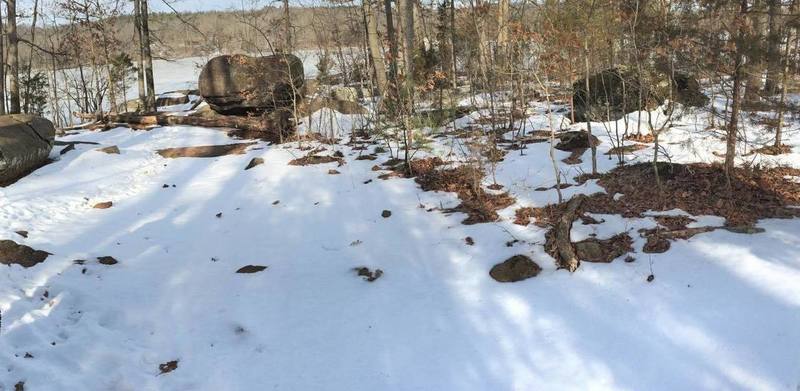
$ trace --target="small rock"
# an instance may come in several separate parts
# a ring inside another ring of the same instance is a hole
[[[223,214],[224,213],[220,212],[215,215],[217,219],[218,218],[222,218]]]
[[[364,281],[373,282],[379,278],[383,275],[383,271],[380,269],[376,269],[375,271],[371,271],[368,267],[357,267],[352,270],[356,271],[358,276],[364,277]]]
[[[174,360],[161,364],[159,364],[159,368],[160,374],[165,374],[173,371],[178,368],[178,360]]]
[[[339,171],[334,169],[330,169],[328,172],[328,174],[333,175],[337,175],[341,173]]]
[[[28,236],[29,232],[27,231],[22,230],[18,231],[15,231],[15,233],[24,238],[28,238]]]
[[[248,170],[257,166],[264,164],[264,159],[259,157],[256,157],[252,159],[246,167],[245,170]]]
[[[280,202],[280,200],[276,200],[271,204],[274,205],[278,205]]]
[[[112,207],[113,206],[113,202],[111,201],[108,201],[104,202],[98,203],[93,206],[94,209],[107,209]]]
[[[541,272],[542,268],[528,257],[523,255],[515,255],[505,261],[494,266],[489,273],[492,278],[499,282],[515,282],[524,280],[538,275]]]
[[[385,218],[389,218],[392,214],[392,212],[388,210],[383,210],[381,214],[382,217]]]
[[[98,151],[103,152],[107,154],[120,154],[120,150],[119,149],[117,146],[108,146],[110,147],[106,147],[98,149]]]
[[[468,236],[468,237],[465,238],[465,243],[468,245],[472,246],[475,244],[474,239]]]
[[[97,258],[99,263],[105,265],[114,265],[118,263],[118,261],[114,258],[110,256],[103,256]]]
[[[655,278],[653,274],[650,274],[647,278],[647,282],[652,282],[654,279]]]
[[[244,274],[248,274],[260,272],[268,268],[266,267],[268,266],[254,265],[247,265],[237,270],[236,273]]]
[[[46,260],[50,253],[39,250],[35,250],[30,247],[18,244],[10,240],[0,240],[0,264],[8,265],[15,264],[19,265],[25,268],[31,267]]]

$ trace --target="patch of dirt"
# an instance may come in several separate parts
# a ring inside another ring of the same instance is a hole
[[[50,253],[32,248],[27,246],[18,244],[10,240],[0,240],[0,264],[9,265],[16,264],[26,268],[28,268],[45,261],[50,254]]]
[[[240,155],[245,153],[248,147],[257,144],[254,142],[250,142],[248,143],[239,143],[223,145],[216,145],[174,148],[169,148],[158,150],[157,153],[165,158],[180,158],[184,157],[203,158],[207,158],[231,155]]]
[[[236,273],[245,274],[250,274],[259,272],[263,271],[267,269],[267,266],[255,265],[246,265],[237,270]]]
[[[337,162],[339,167],[345,164],[343,159],[339,157],[319,155],[310,154],[300,158],[292,160],[287,164],[295,166],[302,166],[322,164]]]
[[[587,239],[573,244],[578,258],[582,261],[602,263],[609,263],[621,256],[633,251],[632,245],[634,240],[626,233],[622,233],[605,240],[599,240],[595,238]]]
[[[484,175],[482,171],[471,166],[461,166],[450,169],[433,169],[416,177],[416,181],[424,191],[443,191],[457,193],[460,200],[462,201],[460,205],[446,212],[464,212],[469,216],[462,223],[468,225],[496,221],[499,217],[496,212],[513,204],[515,200],[508,193],[492,194],[486,192],[481,186],[481,181]]]
[[[370,161],[378,159],[377,158],[377,156],[369,154],[365,155],[361,155],[355,158],[355,160],[370,160]]]
[[[491,268],[489,275],[496,281],[505,283],[510,282],[516,282],[537,276],[542,271],[541,267],[525,255],[515,255],[501,263],[497,264]]]
[[[372,271],[367,267],[357,267],[352,269],[358,274],[356,275],[363,277],[364,281],[373,282],[382,276],[384,272],[380,269],[375,269],[377,270]]]

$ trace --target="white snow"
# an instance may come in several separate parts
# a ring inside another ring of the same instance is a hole
[[[359,152],[344,144],[310,144],[345,154],[346,165],[290,166],[286,163],[307,153],[299,144],[271,145],[260,142],[241,156],[165,159],[153,152],[161,148],[236,143],[220,130],[189,127],[160,127],[143,132],[121,128],[66,136],[61,141],[94,141],[102,145],[79,145],[50,164],[0,192],[0,237],[53,253],[45,262],[25,270],[19,266],[0,267],[0,368],[0,389],[11,389],[20,380],[31,390],[503,390],[796,390],[800,382],[800,220],[763,220],[757,225],[766,232],[749,236],[718,230],[674,243],[666,254],[643,254],[638,229],[655,227],[654,215],[687,215],[682,211],[654,212],[635,220],[613,215],[592,215],[600,224],[574,224],[574,240],[631,232],[636,262],[585,263],[573,274],[558,269],[543,249],[545,230],[534,225],[523,227],[512,223],[515,209],[557,202],[556,190],[535,191],[555,184],[547,143],[529,144],[525,150],[511,152],[495,168],[495,178],[518,200],[494,223],[462,226],[463,214],[446,215],[437,209],[458,205],[456,194],[421,191],[413,179],[380,180],[372,167],[390,158],[383,152],[377,161],[355,160]],[[720,142],[688,122],[661,136],[674,161],[713,161]],[[537,278],[503,285],[489,278],[490,267],[515,254],[529,255],[544,269]],[[368,125],[367,117],[324,111],[313,114],[302,130],[346,136],[353,129]],[[460,139],[438,138],[426,153],[459,160]],[[609,135],[602,134],[597,158],[602,172],[614,168],[617,159],[604,154],[611,146]],[[592,169],[588,152],[579,165],[560,165],[565,183]],[[561,190],[564,197],[603,190],[594,180]],[[361,266],[384,270],[383,276],[370,284],[351,269]],[[759,157],[765,163],[800,165],[797,152],[779,157]],[[538,105],[527,120],[537,128],[553,123]],[[713,216],[694,216],[694,226],[720,226],[725,221]],[[269,266],[257,274],[236,274],[235,270],[248,264]],[[175,371],[160,375],[159,364],[178,359]],[[122,154],[109,156],[94,149],[117,144]],[[800,145],[796,124],[787,131],[787,143]],[[649,147],[627,159],[649,161],[653,150]],[[98,256],[114,256],[120,263],[108,266],[97,263]],[[263,157],[265,164],[243,171],[253,157]],[[91,206],[106,200],[115,205],[100,211]],[[13,231],[30,231],[27,240]],[[570,154],[556,150],[558,161]],[[478,116],[460,119],[466,125]]]

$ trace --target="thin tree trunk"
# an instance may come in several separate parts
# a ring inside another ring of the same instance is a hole
[[[764,88],[766,95],[772,96],[776,94],[778,83],[777,79],[780,72],[779,68],[781,64],[780,53],[780,29],[778,25],[778,18],[777,14],[780,13],[780,0],[768,0],[768,16],[767,57],[767,75]]]
[[[592,141],[592,129],[591,125],[592,117],[592,112],[590,94],[590,62],[589,55],[590,55],[588,43],[588,36],[584,40],[584,51],[585,81],[585,85],[587,101],[586,103],[587,107],[586,110],[588,114],[587,123],[587,137],[591,148],[592,160],[592,174],[597,175],[597,152],[596,147]]]
[[[454,0],[450,0],[449,4],[450,8],[450,49],[451,53],[450,53],[452,73],[451,78],[452,87],[454,90],[454,95],[457,88],[457,76],[456,53],[455,45],[456,41],[455,9]]]
[[[146,111],[147,90],[146,87],[144,69],[144,46],[142,37],[141,20],[141,0],[134,0],[135,28],[137,39],[139,46],[139,65],[137,68],[138,90],[140,110]]]
[[[20,113],[19,65],[18,42],[16,15],[16,0],[7,0],[8,35],[10,75],[9,75],[10,113],[15,114]]]
[[[4,39],[5,35],[5,31],[4,24],[2,21],[2,9],[0,6],[0,35],[0,57],[0,115],[6,115],[6,76]]]
[[[285,41],[285,46],[284,51],[287,53],[291,53],[293,48],[292,31],[291,21],[290,14],[289,0],[283,0],[284,16]]]
[[[138,0],[140,3],[140,11],[142,36],[144,68],[146,87],[147,85],[146,108],[150,111],[156,111],[155,100],[155,93],[152,58],[150,44],[150,35],[148,17],[148,7],[147,0]]]
[[[726,142],[725,171],[729,181],[734,168],[738,127],[738,118],[742,99],[741,94],[741,87],[743,76],[745,35],[743,21],[740,21],[738,29],[736,44],[736,54],[734,64],[733,86],[731,112],[731,116],[728,124]],[[747,18],[748,8],[747,0],[742,0],[740,8],[740,18]]]
[[[362,0],[362,9],[364,14],[365,26],[366,28],[369,53],[372,64],[378,92],[381,97],[385,97],[387,83],[386,74],[386,68],[381,51],[377,27],[377,19],[372,7],[371,0]]]

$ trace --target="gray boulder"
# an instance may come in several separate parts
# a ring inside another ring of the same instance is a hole
[[[634,70],[621,66],[604,70],[589,77],[589,92],[586,91],[586,78],[582,78],[573,84],[573,101],[575,118],[576,122],[595,121],[612,121],[620,119],[627,113],[654,107],[662,103],[672,95],[674,101],[689,106],[702,106],[708,103],[708,97],[702,93],[699,82],[693,77],[687,73],[677,72],[672,76],[657,71],[654,75],[645,74],[642,80]]]
[[[277,54],[263,57],[253,57],[242,55],[226,55],[213,58],[203,68],[199,77],[199,89],[201,95],[213,110],[220,114],[231,115],[259,114],[284,108],[289,108],[302,97],[301,93],[304,81],[304,73],[302,61],[292,54]]]
[[[54,125],[48,120],[37,116],[25,114],[10,115],[0,116],[0,185],[6,185],[12,183],[30,172],[46,163],[54,143],[55,131]]]

